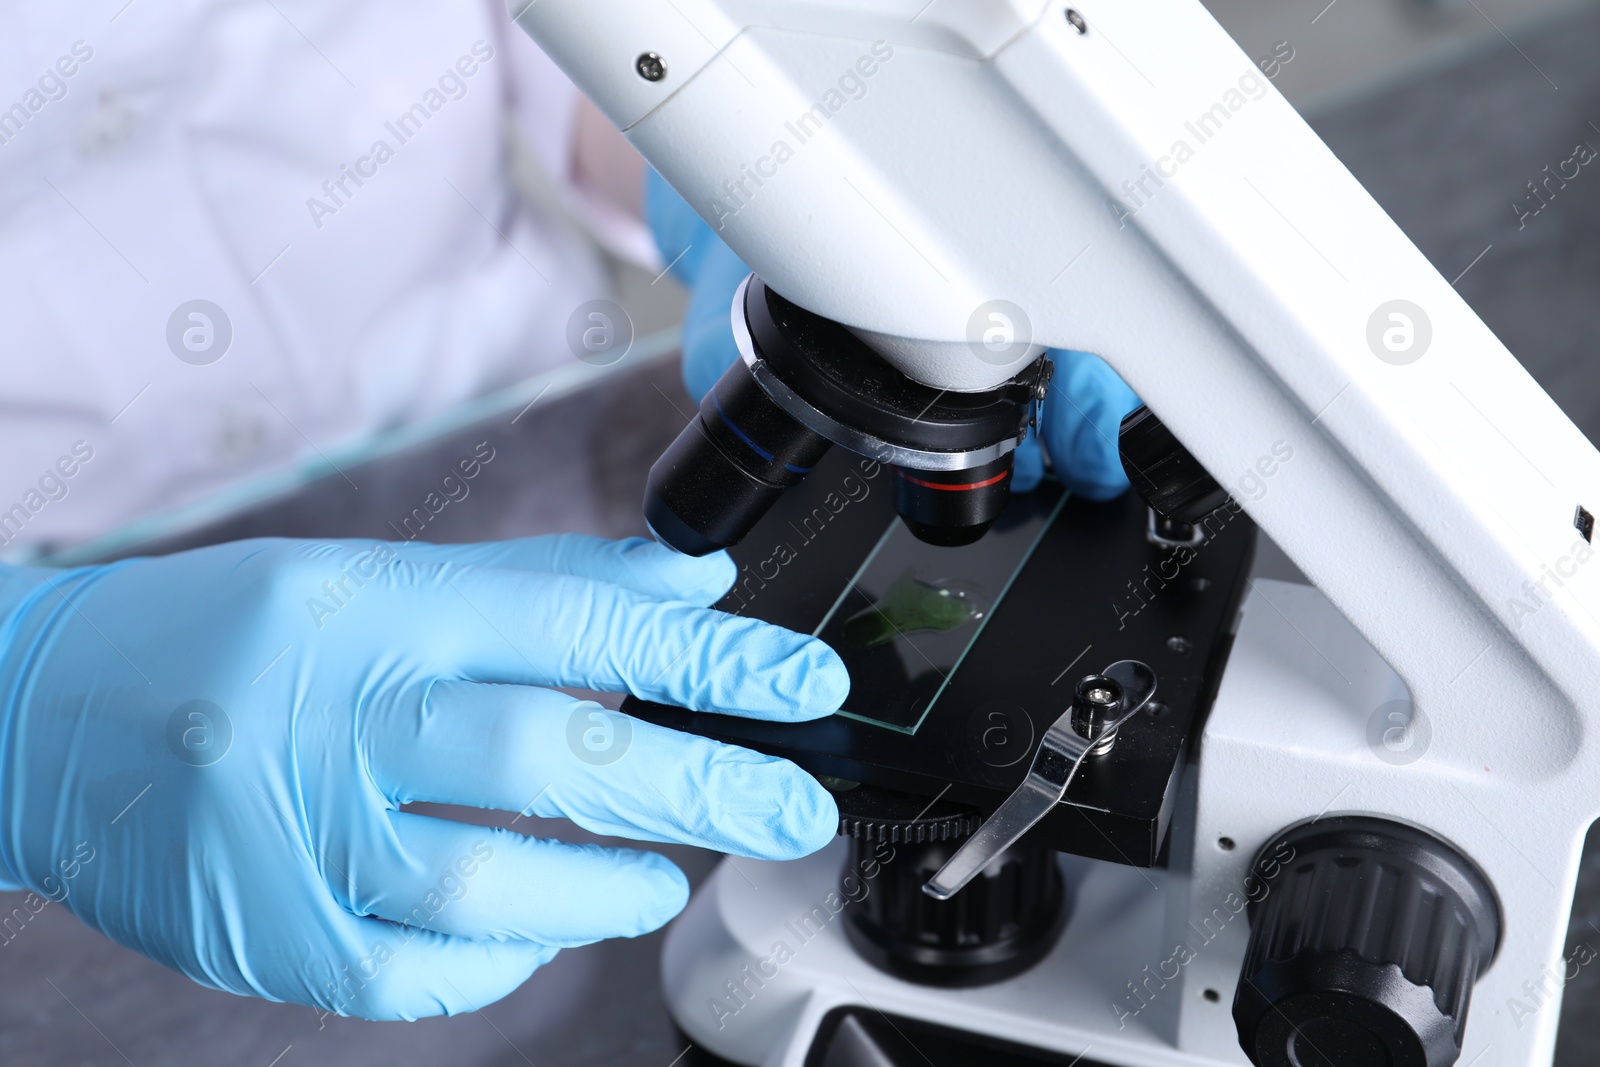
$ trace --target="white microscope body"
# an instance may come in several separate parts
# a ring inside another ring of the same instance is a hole
[[[975,358],[970,341],[997,308],[1038,346],[1093,351],[1109,361],[1220,483],[1239,483],[1287,442],[1294,454],[1243,507],[1317,587],[1258,582],[1248,598],[1164,872],[1089,864],[1072,921],[1053,955],[1020,978],[954,994],[901,982],[857,960],[837,930],[825,930],[727,1015],[710,1007],[838,877],[834,850],[794,865],[724,864],[670,936],[664,963],[668,1002],[693,1041],[737,1062],[800,1065],[818,1019],[848,1003],[1127,1066],[1247,1064],[1228,1011],[1249,931],[1243,920],[1221,928],[1177,968],[1167,962],[1244,882],[1253,858],[1282,828],[1335,814],[1371,814],[1425,829],[1471,857],[1491,883],[1502,909],[1500,949],[1476,986],[1460,1063],[1535,1067],[1553,1056],[1566,928],[1584,833],[1600,811],[1600,748],[1587,729],[1600,722],[1600,571],[1574,513],[1600,511],[1600,456],[1195,0],[646,0],[512,0],[518,21],[762,278],[804,309],[850,327],[905,374],[937,390],[988,390],[1020,369]],[[1419,758],[1389,759],[1369,744],[1369,727],[1396,700],[1414,704]]]

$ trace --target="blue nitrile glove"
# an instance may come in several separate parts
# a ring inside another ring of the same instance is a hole
[[[470,1011],[507,995],[562,947],[651,932],[672,918],[688,899],[686,876],[655,852],[548,841],[399,811],[404,803],[429,800],[569,819],[590,831],[640,840],[685,842],[743,856],[788,860],[815,851],[835,836],[838,811],[826,790],[790,763],[620,716],[542,686],[628,691],[649,699],[775,720],[804,720],[836,711],[849,688],[843,663],[820,641],[708,609],[733,583],[736,568],[724,554],[694,560],[648,542],[554,536],[500,544],[445,546],[257,540],[67,571],[0,567],[0,868],[109,936],[211,987],[383,1020]]]
[[[731,306],[736,287],[750,272],[740,259],[653,169],[647,171],[646,214],[661,253],[691,293],[683,328],[683,379],[690,394],[698,401],[739,356],[731,331]],[[1084,352],[1054,351],[1056,374],[1051,393],[1042,408],[1039,431],[1058,476],[1071,491],[1098,500],[1114,498],[1129,487],[1116,449],[1121,419],[1140,404],[1138,398],[1103,360]],[[1043,477],[1044,462],[1037,438],[1031,436],[1016,452],[1012,487],[1016,492],[1034,489]]]

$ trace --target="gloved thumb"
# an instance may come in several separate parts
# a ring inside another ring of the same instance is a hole
[[[713,248],[723,243],[711,228],[654,168],[647,168],[645,188],[645,217],[664,262],[684,285],[693,287],[699,275],[701,264]]]
[[[1121,419],[1140,404],[1138,397],[1102,359],[1080,351],[1053,351],[1056,370],[1040,419],[1040,433],[1057,475],[1070,491],[1095,500],[1110,500],[1130,487],[1121,464],[1117,445]]]

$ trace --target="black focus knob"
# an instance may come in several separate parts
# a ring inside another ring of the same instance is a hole
[[[1476,867],[1448,845],[1421,830],[1374,817],[1325,819],[1290,830],[1269,845],[1260,862],[1281,868],[1268,893],[1251,907],[1251,939],[1232,1011],[1243,1049],[1257,1067],[1446,1067],[1458,1061],[1473,985],[1496,951],[1499,938],[1499,913],[1492,889]]]
[[[1227,502],[1228,494],[1148,407],[1140,406],[1124,418],[1119,431],[1119,452],[1122,465],[1133,487],[1144,501],[1162,518],[1185,523],[1197,522]]]
[[[852,900],[844,930],[858,954],[877,967],[908,981],[944,987],[967,987],[999,981],[1024,971],[1050,952],[1070,914],[1071,892],[1052,850],[1034,846],[1016,845],[949,900],[938,900],[922,892],[922,886],[982,822],[976,811],[866,785],[839,794],[841,829],[852,841],[841,891]]]

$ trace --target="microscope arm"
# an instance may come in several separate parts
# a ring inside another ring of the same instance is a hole
[[[1465,807],[1449,790],[1396,790],[1392,815],[1434,829],[1478,859],[1503,899],[1519,901],[1494,972],[1511,989],[1559,957],[1582,834],[1600,810],[1600,762],[1588,730],[1600,712],[1600,573],[1574,513],[1600,513],[1600,456],[1196,0],[1085,0],[1074,9],[1041,0],[538,0],[517,19],[770,286],[807,310],[851,327],[904,373],[936,389],[985,390],[1017,370],[980,359],[968,343],[996,300],[1015,306],[1033,342],[1101,354],[1390,664],[1434,727],[1426,768],[1479,798]],[[1538,811],[1518,829],[1515,855],[1479,812]],[[1536,1055],[1553,1041],[1554,1012],[1507,1038]],[[662,57],[666,76],[652,82],[635,68],[643,53]]]
[[[765,281],[808,310],[855,328],[908,375],[940,389],[987,389],[1011,371],[976,358],[967,342],[973,312],[999,299],[1021,307],[1039,344],[1093,351],[1105,357],[1405,678],[1420,704],[1491,707],[1495,722],[1516,719],[1524,743],[1573,734],[1600,678],[1600,574],[1574,568],[1576,509],[1600,510],[1600,456],[1196,1],[1162,0],[1082,6],[1080,34],[1057,3],[773,0],[538,0],[518,19]],[[661,55],[666,77],[652,83],[635,70],[640,55]],[[1380,342],[1385,330],[1414,335],[1411,353],[1390,353]],[[1502,665],[1527,683],[1509,689],[1489,683]],[[1410,325],[1377,313],[1408,300]],[[1268,480],[1276,446],[1295,457]]]

